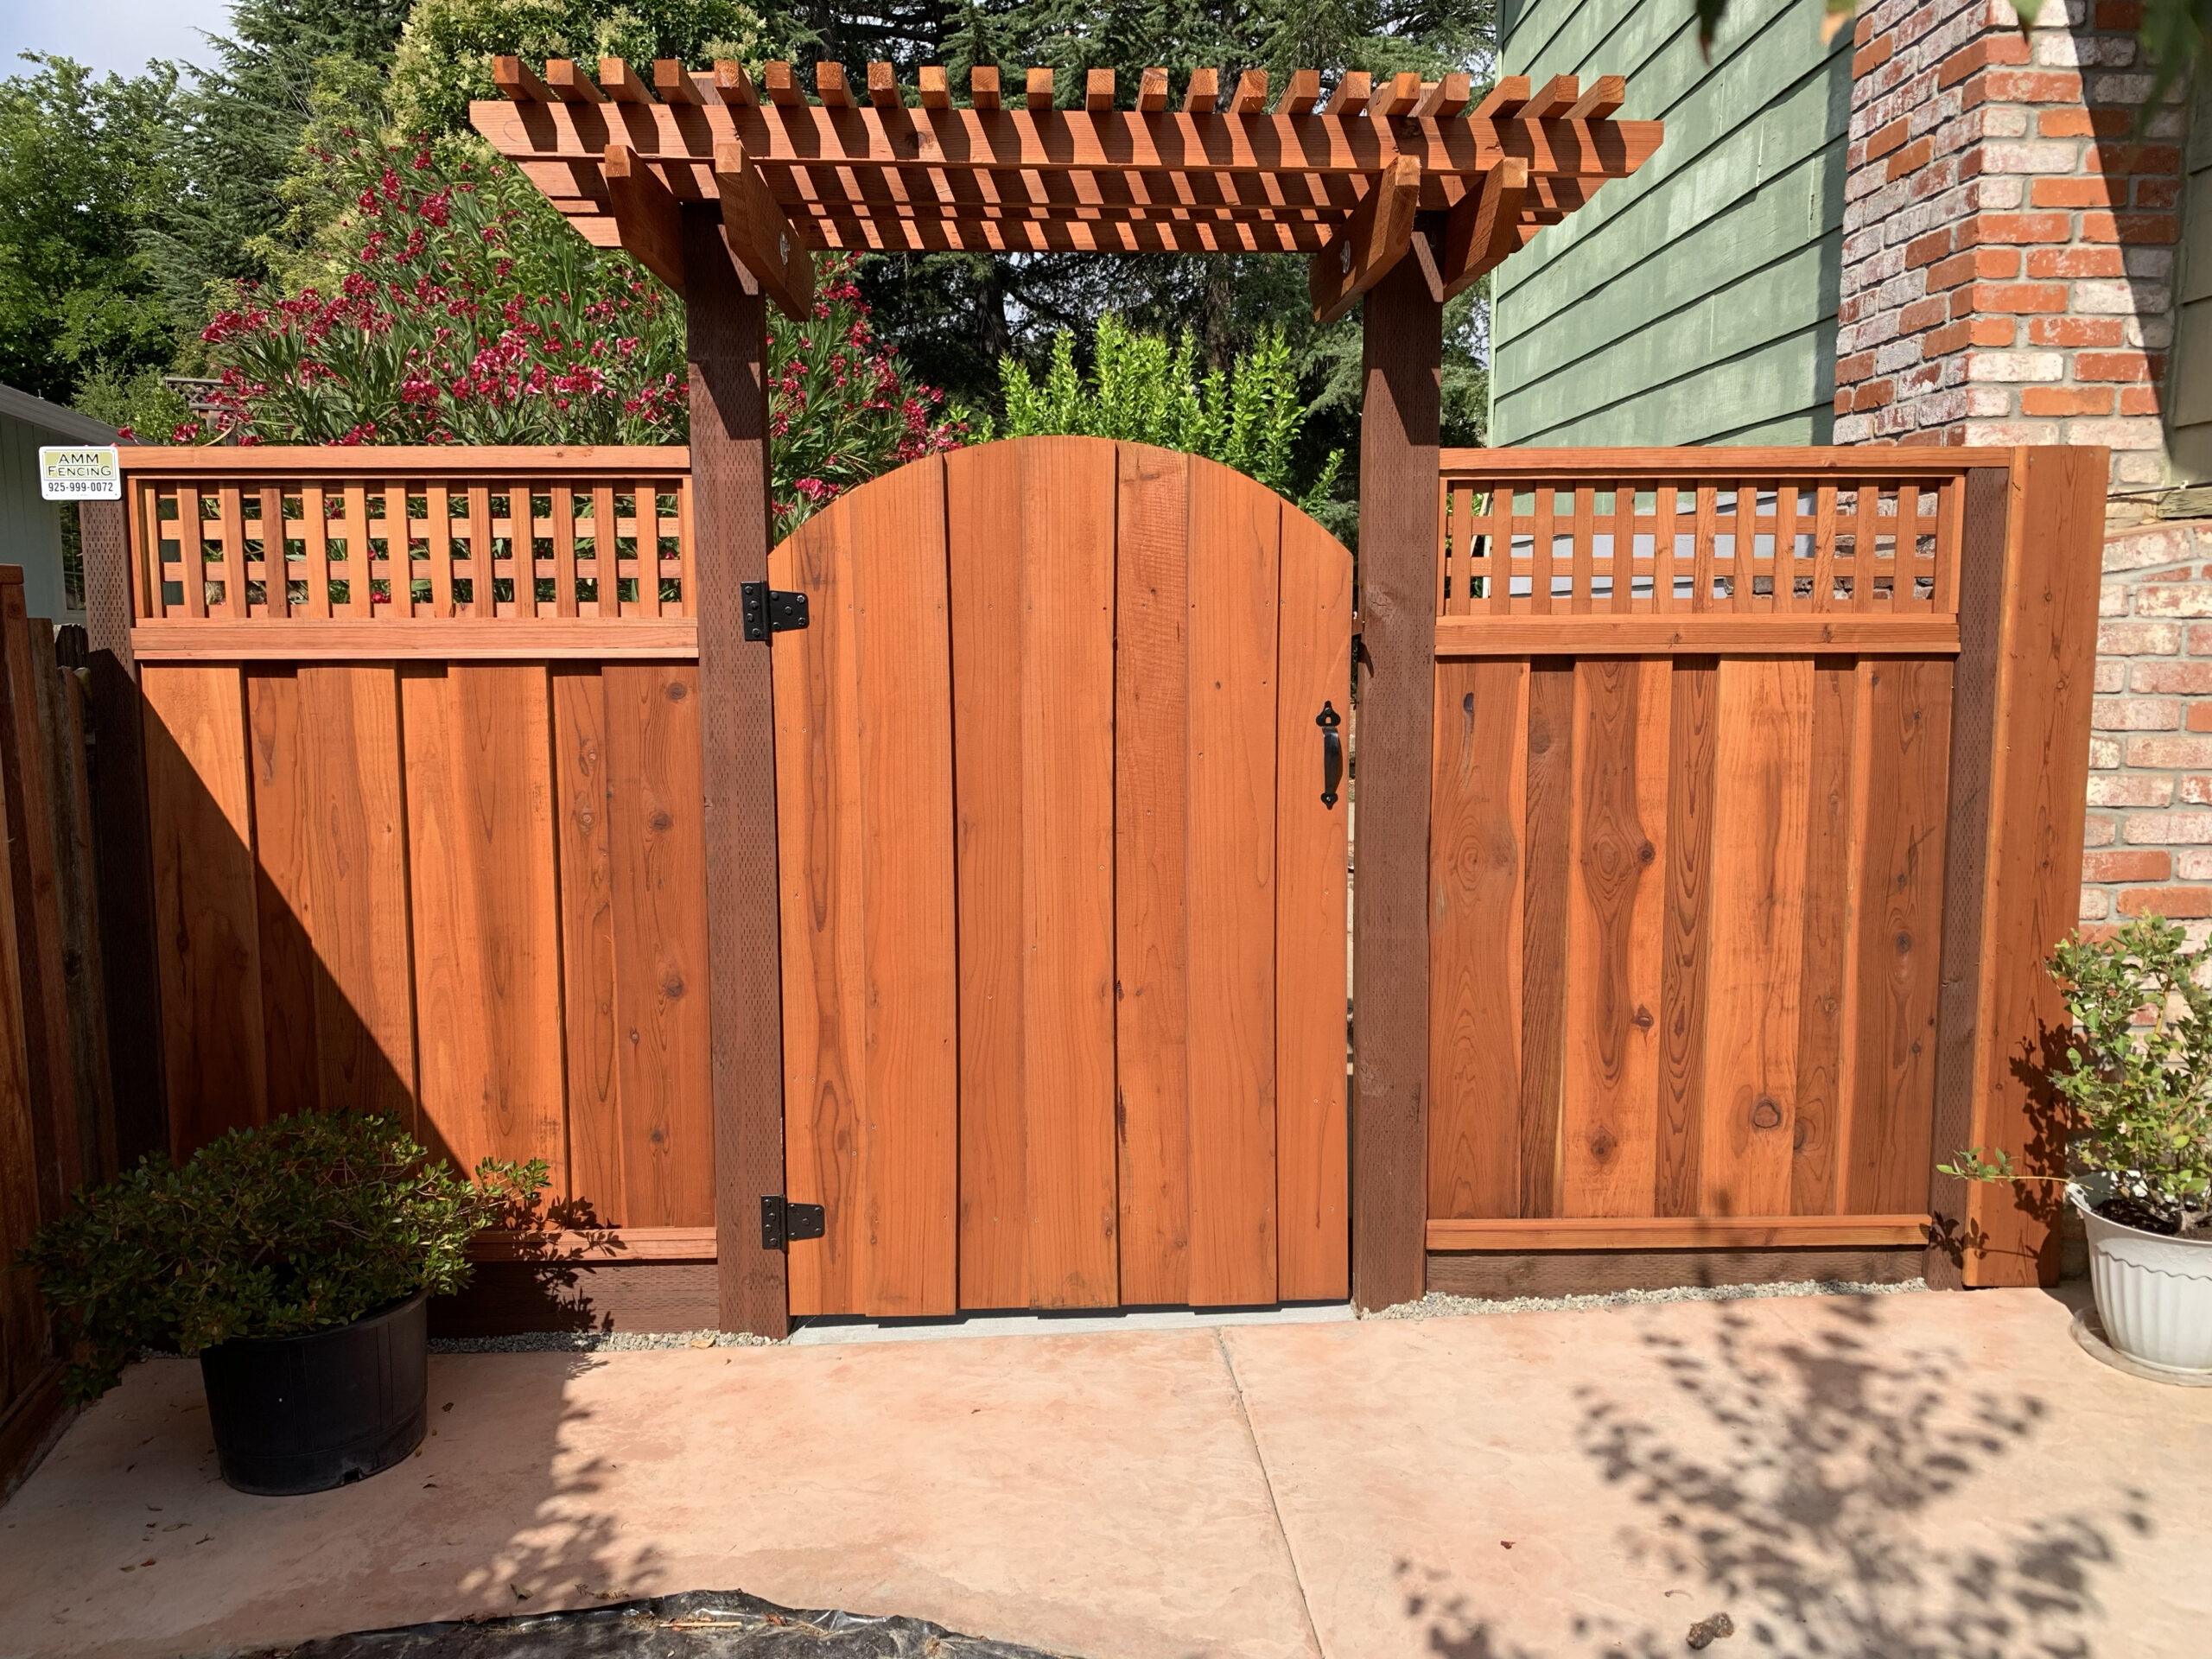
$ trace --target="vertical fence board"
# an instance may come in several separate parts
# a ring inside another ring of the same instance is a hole
[[[1654,1214],[1660,1217],[1694,1217],[1700,1202],[1711,904],[1718,874],[1713,862],[1718,738],[1718,661],[1710,658],[1675,658],[1670,677],[1669,797],[1665,848],[1667,874],[1660,1018],[1662,1050],[1656,1129]]]
[[[1118,450],[1116,714],[1116,1029],[1121,1296],[1130,1304],[1178,1304],[1189,1300],[1190,1142],[1186,743],[1189,717],[1189,457],[1141,446],[1123,444]]]
[[[43,1219],[59,1207],[41,1188],[43,1163],[36,1121],[45,1104],[32,1090],[23,1008],[27,986],[19,968],[31,935],[17,909],[13,882],[0,882],[0,1424],[15,1410],[29,1410],[48,1361],[48,1324],[31,1271],[14,1265],[16,1252],[28,1244]],[[0,787],[13,796],[16,781],[12,769],[0,763]],[[13,1473],[12,1459],[0,1454],[0,1482]]]
[[[1281,504],[1217,464],[1192,464],[1191,510],[1188,957],[1191,1030],[1206,1036],[1190,1048],[1191,1099],[1205,1106],[1192,1121],[1191,1300],[1205,1306],[1260,1303],[1275,1300],[1275,738]]]
[[[1660,1066],[1669,745],[1672,711],[1666,660],[1611,658],[1578,664],[1561,1128],[1561,1210],[1569,1216],[1633,1216],[1645,1213],[1654,1188],[1656,1148],[1655,1114]]]
[[[1790,1213],[1809,1216],[1836,1209],[1845,1045],[1851,1034],[1846,988],[1853,916],[1853,766],[1856,747],[1857,674],[1848,659],[1818,658],[1814,661],[1811,690],[1808,821]]]
[[[616,808],[609,769],[604,665],[556,667],[550,683],[553,729],[551,743],[561,912],[565,1104],[575,1220],[581,1225],[639,1225],[628,1204],[624,1175],[618,1076],[620,1061],[616,1021],[616,969],[610,823]]]
[[[1710,915],[1712,966],[1700,1163],[1703,1214],[1752,1216],[1785,1215],[1789,1209],[1802,963],[1802,931],[1809,779],[1812,665],[1809,658],[1731,658],[1719,667],[1714,865],[1717,878]]]
[[[1571,903],[1576,675],[1571,660],[1546,658],[1532,664],[1529,681],[1522,950],[1522,1051],[1518,1113],[1521,1216],[1541,1217],[1557,1215],[1560,1200],[1560,1121],[1565,1072],[1568,917]]]
[[[322,739],[304,719],[300,682],[296,669],[255,667],[245,674],[251,788],[256,818],[255,873],[262,1026],[270,1116],[318,1109],[320,1103],[313,887],[317,817],[312,807],[311,747]]]
[[[1325,701],[1346,714],[1351,681],[1351,560],[1345,550],[1306,515],[1286,509],[1282,516],[1276,779],[1276,912],[1274,929],[1278,1294],[1283,1300],[1340,1299],[1349,1291],[1347,1191],[1347,840],[1350,810],[1344,779],[1333,808],[1321,803],[1323,731],[1315,721]]]
[[[1510,1217],[1519,1213],[1521,1146],[1514,1103],[1520,1098],[1522,981],[1522,961],[1528,796],[1529,665],[1524,661],[1446,661],[1437,664],[1430,929],[1432,1082],[1428,1129],[1428,1214],[1433,1217]]]
[[[416,956],[422,1139],[471,1168],[482,1157],[548,1159],[556,1198],[570,1196],[564,1125],[548,676],[542,664],[452,664],[442,671],[407,671],[401,677],[411,918]]]
[[[86,749],[84,688],[76,671],[58,666],[53,638],[41,630],[33,634],[41,688],[41,741],[47,744],[70,1043],[78,1107],[79,1147],[86,1179],[110,1179],[118,1170],[114,1097],[108,1057],[108,1027]]]

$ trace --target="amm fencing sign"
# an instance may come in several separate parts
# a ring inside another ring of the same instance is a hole
[[[117,447],[47,447],[39,449],[42,499],[48,500],[121,499],[122,493],[119,457]]]

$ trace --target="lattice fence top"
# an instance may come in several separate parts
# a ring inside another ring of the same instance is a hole
[[[702,73],[664,60],[647,77],[619,59],[601,59],[595,79],[583,65],[554,60],[539,74],[512,58],[495,60],[505,99],[473,105],[474,124],[597,245],[647,251],[622,228],[625,190],[639,168],[678,203],[721,204],[726,224],[748,214],[747,180],[757,180],[802,250],[1331,252],[1354,288],[1375,245],[1404,245],[1414,210],[1452,215],[1440,274],[1446,288],[1465,283],[1654,153],[1661,124],[1615,118],[1628,93],[1622,78],[1503,79],[1477,102],[1469,76],[1344,75],[1324,98],[1318,72],[1298,69],[1276,90],[1265,72],[1192,73],[1173,109],[1167,71],[1147,67],[1128,86],[1109,69],[1088,72],[1080,107],[1063,108],[1053,70],[1033,67],[1016,86],[988,67],[973,70],[961,102],[944,69],[925,68],[912,87],[877,63],[858,81],[834,61],[814,66],[811,93],[791,64],[769,63],[760,84],[733,62]]]

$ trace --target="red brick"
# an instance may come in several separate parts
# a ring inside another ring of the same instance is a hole
[[[2025,38],[2016,38],[2009,34],[1987,35],[1975,41],[1943,60],[1937,71],[1938,89],[1948,88],[1992,64],[2024,64],[2029,61],[2029,49]]]
[[[2124,257],[2117,246],[2104,245],[2064,248],[2037,248],[2029,252],[2026,270],[2031,278],[2114,277],[2124,276]]]
[[[2139,0],[2098,0],[2094,9],[2094,26],[2101,30],[2134,32],[2141,28],[2145,10]]]
[[[2121,346],[2126,339],[2124,321],[2118,318],[2066,317],[2038,317],[2031,321],[2029,330],[2031,344],[2069,347]]]
[[[1898,327],[1902,333],[1910,334],[1942,324],[1947,321],[1949,313],[1948,302],[1938,294],[1914,302],[1904,308],[1898,315]]]
[[[1872,40],[1874,32],[1875,20],[1871,12],[1859,17],[1854,23],[1853,42],[1854,48],[1866,46]]]
[[[2170,659],[2136,661],[2130,670],[2133,689],[2139,693],[2159,695],[2197,695],[2212,693],[2212,662]]]
[[[2168,214],[2115,214],[2100,212],[2084,212],[2081,216],[2079,236],[2082,241],[2160,245],[2171,244],[2177,238],[2178,219]]]
[[[1853,79],[1856,80],[1890,59],[1894,50],[1895,38],[1893,31],[1887,31],[1860,45],[1853,55],[1852,70]]]
[[[2160,850],[2115,849],[2084,853],[2082,879],[2088,881],[2164,881],[2171,875],[2171,854]]]
[[[1916,268],[1944,257],[1952,251],[1951,232],[1947,226],[1913,239],[1906,245],[1904,261],[1907,269]]]
[[[2077,379],[2091,381],[2134,382],[2148,380],[2155,377],[2162,366],[2162,359],[2135,350],[2115,352],[2084,352],[2075,356],[2073,371]],[[2114,328],[2121,326],[2115,321]]]
[[[1983,244],[2063,243],[2070,240],[2072,231],[2069,217],[2063,212],[2018,213],[1983,213],[1961,224],[1955,233],[1955,245],[1961,248]]]
[[[2133,112],[2126,109],[2101,108],[2092,110],[2078,108],[2060,108],[2041,111],[2037,119],[2038,134],[2044,137],[2126,137],[2134,129]]]
[[[2153,887],[2125,889],[2119,896],[2118,909],[2125,915],[2158,914],[2169,918],[2196,918],[2212,916],[2212,887],[2169,885]]]
[[[1857,387],[1853,397],[1853,408],[1857,410],[1867,410],[1885,406],[1893,401],[1895,393],[1894,382],[1887,378],[1867,382]]]
[[[2020,69],[1993,70],[1983,79],[1983,90],[1986,99],[1994,102],[2078,105],[2082,98],[2080,74],[2072,72]]]
[[[2177,148],[2168,145],[2122,143],[2101,143],[2089,146],[2082,159],[2083,170],[2088,173],[2171,175],[2179,173],[2181,156]]]
[[[1980,347],[2009,347],[2016,342],[2017,323],[2010,317],[1986,317],[1974,316],[1966,324],[1970,329],[1972,344]]]
[[[2155,416],[2161,412],[2158,391],[2150,387],[2129,387],[2121,390],[2118,412],[2124,416]]]
[[[2024,416],[2100,416],[2110,413],[2113,400],[2110,387],[2082,389],[2037,386],[2022,390],[2020,409]]]
[[[2020,283],[2006,284],[1978,283],[1961,290],[1954,298],[1954,316],[1964,312],[2013,313],[2057,313],[2066,309],[2067,290],[2063,283]]]
[[[1905,119],[1900,118],[1880,129],[1867,138],[1865,153],[1866,160],[1870,162],[1888,155],[1905,143],[1910,137],[1909,125]]]
[[[2033,180],[2031,189],[2031,204],[2037,208],[2067,209],[2115,206],[2115,186],[2102,176],[2092,177],[2043,177]],[[2118,201],[2125,202],[2124,188]]]
[[[1954,323],[1932,330],[1922,338],[1923,359],[1938,358],[1963,348],[1972,341],[1972,330],[1979,326],[1978,321],[1973,323]],[[2001,344],[2012,344],[2011,325],[2008,321],[2005,324],[2005,336]]]
[[[1865,378],[1872,372],[1875,361],[1874,353],[1862,353],[1839,359],[1836,365],[1836,378],[1839,383],[1848,384]]]
[[[1903,178],[1922,168],[1932,158],[1932,138],[1924,137],[1903,148],[1890,157],[1885,175],[1886,181],[1892,181]]]
[[[2212,732],[2212,703],[2195,703],[2187,709],[2185,726],[2190,732]]]
[[[2164,211],[2173,209],[2179,200],[2181,187],[2179,180],[2175,178],[2139,178],[2135,182],[2133,200],[2139,209]]]

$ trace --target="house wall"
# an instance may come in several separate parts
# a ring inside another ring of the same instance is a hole
[[[0,563],[21,565],[24,573],[25,604],[29,614],[58,623],[83,623],[86,619],[82,608],[70,609],[64,593],[62,543],[56,504],[41,499],[37,451],[41,445],[82,441],[49,431],[7,413],[0,412]]]
[[[1548,228],[1497,271],[1493,321],[1492,442],[1540,446],[1718,442],[1829,442],[1850,86],[1848,34],[1822,43],[1821,0],[1736,0],[1706,61],[1689,5],[1624,6],[1601,0],[1534,0],[1505,16],[1501,72],[1531,75],[1622,73],[1628,80],[1627,118],[1664,119],[1667,136],[1656,156],[1629,180],[1613,181],[1559,225]]]

